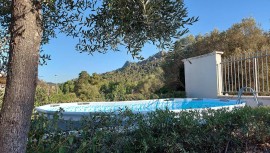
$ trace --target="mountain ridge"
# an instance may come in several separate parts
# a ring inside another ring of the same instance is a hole
[[[141,61],[136,62],[126,61],[122,67],[115,70],[110,71],[108,72],[102,73],[99,75],[104,75],[116,72],[122,71],[126,69],[127,67],[131,67],[138,66],[147,67],[151,62],[152,66],[160,66],[163,61],[164,61],[165,57],[168,54],[164,51],[159,51],[159,52],[153,55],[148,57],[148,58]]]

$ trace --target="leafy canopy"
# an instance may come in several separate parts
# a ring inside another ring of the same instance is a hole
[[[128,51],[135,57],[140,58],[139,53],[146,42],[147,43],[151,42],[162,48],[167,48],[171,43],[173,38],[178,38],[184,34],[189,30],[184,26],[191,25],[199,19],[194,17],[188,18],[187,11],[182,0],[105,0],[101,1],[95,0],[33,0],[33,9],[42,9],[42,14],[43,38],[42,44],[48,43],[50,39],[56,37],[57,32],[65,33],[67,35],[79,39],[76,49],[81,52],[86,52],[90,54],[96,51],[103,53],[105,53],[109,50],[118,51],[120,46],[125,46]],[[10,0],[1,0],[0,9],[0,18],[1,26],[6,27],[10,25],[11,9],[11,4]]]

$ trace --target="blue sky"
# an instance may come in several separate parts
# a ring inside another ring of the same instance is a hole
[[[106,54],[94,53],[93,56],[85,53],[80,53],[75,50],[75,46],[78,41],[60,34],[57,38],[52,40],[48,45],[44,46],[45,53],[51,55],[52,60],[48,61],[46,65],[39,67],[39,79],[41,79],[48,82],[61,83],[71,79],[76,78],[81,71],[86,71],[90,74],[94,73],[102,73],[114,70],[123,66],[126,61],[134,61],[124,48],[119,52],[115,52],[111,51]],[[215,28],[221,31],[228,29],[232,24],[240,22],[244,18],[253,17],[262,28],[268,32],[270,29],[270,0],[257,0],[259,1],[251,0],[186,0],[185,3],[189,13],[189,16],[199,16],[199,21],[192,26],[189,26],[190,34],[196,35],[199,34],[204,34],[211,31]],[[159,51],[158,47],[147,44],[143,49],[141,55],[146,58],[158,52]]]

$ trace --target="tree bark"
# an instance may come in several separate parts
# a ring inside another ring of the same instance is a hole
[[[39,5],[32,3],[35,1],[29,0],[12,0],[12,20],[10,29],[11,35],[7,81],[4,99],[0,116],[0,153],[22,153],[26,151],[27,140],[31,116],[34,104],[34,99],[37,81],[39,56],[39,52],[42,34],[41,21],[41,14]]]

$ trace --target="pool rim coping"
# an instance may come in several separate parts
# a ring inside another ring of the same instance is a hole
[[[103,103],[121,103],[136,102],[140,101],[139,102],[154,100],[164,100],[161,102],[169,101],[167,100],[184,99],[197,99],[195,100],[201,99],[205,100],[209,99],[214,100],[224,101],[224,99],[212,98],[167,98],[165,99],[156,99],[142,100],[124,101],[105,102],[79,102],[63,103],[49,104],[37,107],[34,108],[36,112],[41,113],[48,114],[46,115],[51,115],[55,114],[55,113],[60,110],[55,111],[51,111],[40,108],[42,107],[54,105],[62,105],[69,104],[67,105],[86,103],[90,104],[90,103],[94,104]],[[176,113],[178,113],[182,111],[200,111],[212,109],[212,110],[216,110],[224,108],[228,108],[231,109],[237,107],[242,107],[246,106],[246,103],[242,102],[243,103],[231,105],[219,106],[207,108],[201,108],[187,109],[183,109],[169,110]],[[115,114],[115,115],[119,114],[119,111],[112,111],[108,112],[61,112],[62,115],[73,116],[71,115],[78,116],[84,116],[92,114],[97,114],[108,113]],[[134,113],[146,114],[154,111],[131,111]],[[225,100],[231,101],[231,99],[227,99]],[[157,108],[155,111],[158,110]],[[235,101],[234,99],[233,101]]]

